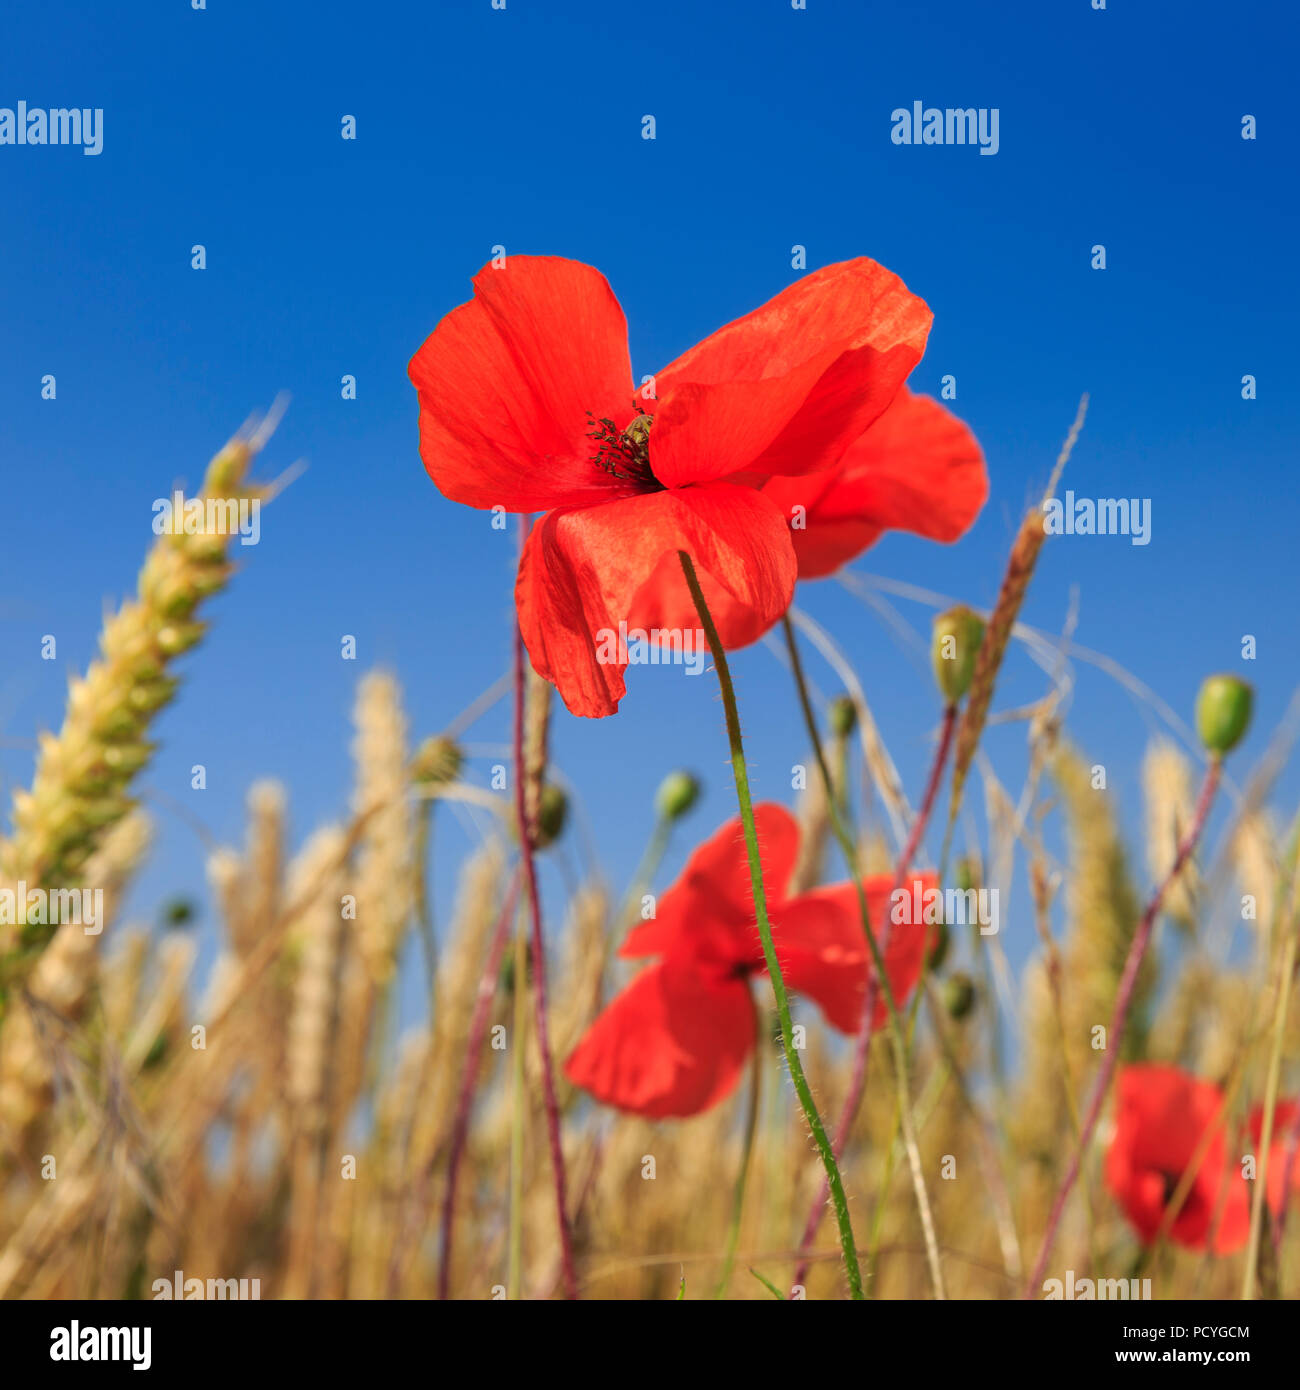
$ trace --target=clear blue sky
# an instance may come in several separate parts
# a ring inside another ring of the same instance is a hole
[[[272,473],[303,456],[310,468],[269,510],[196,655],[145,783],[181,803],[225,842],[241,839],[246,786],[268,774],[289,784],[296,836],[344,810],[349,787],[349,711],[360,670],[384,662],[400,673],[417,733],[436,731],[500,673],[508,655],[514,539],[438,496],[421,466],[407,360],[497,245],[588,260],[606,272],[628,315],[635,373],[646,373],[792,281],[791,246],[806,245],[809,268],[865,253],[896,270],[936,313],[929,349],[911,384],[932,393],[947,373],[987,453],[992,497],[974,532],[956,549],[889,537],[858,567],[989,604],[1021,512],[1043,485],[1083,390],[1093,407],[1065,483],[1084,495],[1151,498],[1153,541],[1064,538],[1048,546],[1024,616],[1058,628],[1077,585],[1080,641],[1109,653],[1185,713],[1205,671],[1241,669],[1259,685],[1249,756],[1260,752],[1297,682],[1297,124],[1294,7],[1090,2],[872,5],[846,0],[619,3],[573,0],[357,5],[180,1],[110,7],[52,2],[8,13],[0,56],[0,105],[103,107],[104,151],[0,146],[0,465],[5,523],[0,551],[0,768],[6,788],[29,777],[33,731],[59,723],[67,677],[91,658],[102,604],[129,591],[150,537],[152,499],[199,480],[205,460],[247,415],[287,390],[293,404],[264,461]],[[601,723],[558,718],[555,753],[581,793],[600,857],[621,882],[649,832],[652,788],[672,765],[696,767],[709,785],[691,839],[732,813],[715,684],[668,668],[633,671],[622,713]],[[852,656],[914,797],[937,712],[930,685],[872,613],[827,581],[800,594]],[[796,707],[780,664],[760,647],[735,662],[759,795],[788,799],[789,765],[805,756]],[[1138,804],[1138,760],[1153,721],[1111,681],[1082,668],[1070,726],[1133,820]],[[1000,110],[1000,151],[892,145],[890,111],[916,102]],[[202,891],[202,847],[184,822],[159,807],[160,843],[134,902],[145,915],[170,891]],[[1016,652],[998,699],[1004,707],[1037,695],[1043,678]],[[1012,778],[1024,743],[1020,725],[992,735],[990,749]],[[505,739],[504,707],[474,732],[481,746]],[[340,634],[357,635],[360,661],[340,661]],[[1020,958],[1033,938],[1023,921],[1006,947]],[[38,659],[42,634],[58,636],[58,662]],[[1242,668],[1242,634],[1255,634],[1259,659]],[[208,790],[189,791],[192,763],[207,765]],[[57,401],[41,401],[43,374],[57,376]],[[207,270],[190,269],[192,244],[207,247]],[[1106,245],[1107,270],[1089,268],[1093,244]],[[904,603],[906,618],[928,630],[928,611]],[[344,373],[357,377],[357,400],[339,398]],[[1240,139],[1242,115],[1258,119],[1258,139]],[[1258,400],[1240,398],[1245,373],[1258,378]],[[356,142],[339,138],[344,114],[357,118]],[[478,781],[496,755],[471,761]]]

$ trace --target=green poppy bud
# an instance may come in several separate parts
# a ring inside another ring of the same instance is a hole
[[[556,841],[562,833],[567,819],[567,796],[558,785],[548,783],[542,788],[539,799],[535,832],[535,848],[544,849]]]
[[[196,908],[193,901],[184,897],[174,897],[164,904],[160,914],[162,925],[168,929],[179,929],[187,927],[195,920]]]
[[[1244,734],[1250,721],[1253,702],[1253,688],[1233,675],[1221,674],[1207,678],[1201,685],[1196,704],[1196,723],[1198,735],[1206,749],[1213,754],[1222,755],[1232,751]]]
[[[415,752],[411,765],[411,775],[414,782],[431,785],[444,785],[455,781],[463,765],[464,756],[458,745],[449,737],[437,735],[425,739]]]
[[[934,927],[934,943],[929,956],[929,968],[931,972],[936,972],[941,969],[943,963],[947,956],[951,942],[951,934],[946,921],[940,920]]]
[[[833,734],[840,738],[846,738],[853,732],[857,722],[857,708],[849,697],[841,696],[832,701],[829,712],[829,722]]]
[[[985,627],[984,621],[968,607],[959,605],[938,616],[934,621],[932,637],[932,663],[937,684],[947,703],[951,705],[958,703],[969,689],[974,672],[976,658],[983,639]]]
[[[957,972],[944,981],[943,997],[946,1010],[953,1019],[964,1019],[971,1011],[976,1001],[976,986],[968,974]]]
[[[656,812],[663,819],[674,821],[686,814],[695,805],[700,793],[700,783],[690,772],[679,770],[671,773],[660,784],[655,797]]]

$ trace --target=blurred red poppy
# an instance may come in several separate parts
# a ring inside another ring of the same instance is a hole
[[[1208,1127],[1221,1120],[1222,1092],[1215,1086],[1164,1064],[1136,1064],[1123,1067],[1118,1075],[1115,1132],[1105,1159],[1105,1179],[1143,1243],[1151,1243],[1161,1225],[1165,1210],[1191,1162]],[[1249,1237],[1249,1188],[1238,1165],[1227,1153],[1223,1126],[1219,1122],[1185,1200],[1169,1231],[1170,1240],[1189,1249],[1205,1250],[1211,1241],[1214,1254],[1228,1254],[1241,1248]]]
[[[568,1078],[606,1104],[651,1118],[692,1116],[712,1106],[732,1092],[756,1040],[756,1014],[748,980],[766,969],[755,916],[740,820],[728,822],[693,853],[676,883],[659,899],[655,918],[633,929],[618,953],[625,958],[659,957],[610,1002],[580,1042],[564,1067]],[[814,999],[831,1025],[846,1034],[857,1031],[870,964],[853,883],[787,896],[799,849],[799,829],[792,815],[779,805],[764,802],[754,810],[775,947],[787,989]],[[893,928],[885,965],[897,1000],[905,999],[919,978],[926,931],[920,924]],[[893,879],[882,875],[863,880],[873,922],[881,922]],[[883,1025],[887,1010],[882,1000],[873,1019],[873,1029]],[[917,876],[925,890],[935,885],[933,876]]]
[[[788,607],[796,578],[795,552],[779,504],[760,489],[771,476],[815,474],[833,468],[853,442],[887,409],[924,350],[932,314],[895,276],[867,258],[843,262],[807,275],[755,311],[723,327],[680,357],[639,390],[633,386],[624,314],[603,276],[589,266],[560,258],[519,256],[475,276],[475,298],[446,315],[408,367],[420,401],[421,452],[428,472],[445,496],[476,508],[545,513],[528,539],[515,590],[521,630],[535,670],[555,684],[571,712],[594,717],[614,713],[624,692],[625,651],[608,639],[624,620],[635,623],[639,593],[660,562],[686,550],[709,587],[771,624]]]
[[[1295,1121],[1299,1101],[1278,1101],[1274,1109],[1267,1175],[1267,1199],[1270,1209],[1276,1217],[1284,1207],[1284,1185],[1289,1133]],[[1263,1121],[1263,1105],[1254,1108],[1250,1116],[1249,1129],[1257,1152],[1262,1137]],[[1290,1176],[1290,1193],[1300,1190],[1300,1157],[1292,1165]]]
[[[988,481],[982,452],[970,428],[938,402],[903,387],[887,410],[851,445],[834,468],[798,476],[776,476],[763,483],[762,494],[776,504],[790,529],[800,580],[829,576],[871,546],[888,530],[902,530],[941,542],[955,542],[971,527],[988,495]],[[694,607],[679,564],[662,561],[637,603],[636,621],[642,628],[678,629],[693,622]],[[705,576],[701,584],[724,647],[737,649],[757,640],[776,620],[741,602]]]

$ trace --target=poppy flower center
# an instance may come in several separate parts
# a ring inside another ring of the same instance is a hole
[[[592,458],[593,464],[618,480],[633,483],[640,492],[664,491],[663,484],[655,477],[650,465],[648,441],[653,417],[647,414],[638,414],[622,432],[608,417],[595,417],[587,410],[587,418],[592,427],[586,435],[596,442],[596,451]]]

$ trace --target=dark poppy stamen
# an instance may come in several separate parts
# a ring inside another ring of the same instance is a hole
[[[615,478],[637,485],[643,491],[663,490],[663,485],[656,479],[650,466],[648,440],[653,417],[643,414],[639,415],[622,431],[607,417],[596,417],[588,410],[587,417],[593,427],[586,435],[597,442],[597,448],[591,462]]]

